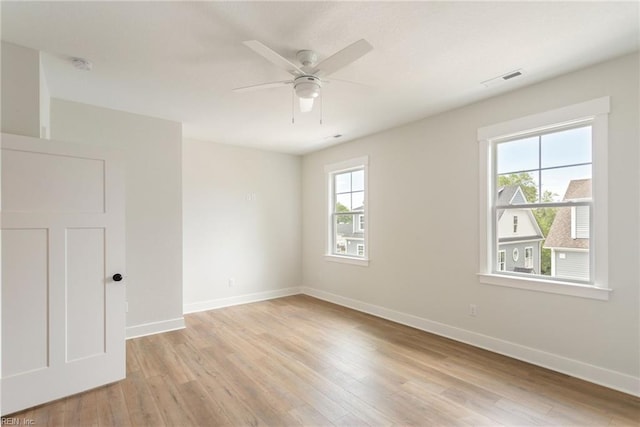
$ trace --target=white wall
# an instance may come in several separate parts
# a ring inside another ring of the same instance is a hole
[[[50,139],[50,103],[51,97],[45,71],[42,63],[43,59],[43,53],[39,51],[39,122],[40,130],[39,134],[40,138],[46,139]]]
[[[183,145],[183,170],[184,304],[186,312],[196,311],[296,292],[301,283],[301,157],[211,143],[186,140]],[[229,279],[235,279],[234,285],[229,287]]]
[[[309,293],[379,313],[480,345],[631,392],[640,393],[640,382],[639,251],[638,235],[639,203],[639,85],[638,54],[621,58],[407,125],[308,155],[303,160],[303,283]],[[479,169],[477,128],[596,98],[611,95],[611,111],[609,123],[609,257],[610,287],[615,290],[608,302],[479,284],[476,274],[478,270],[478,179]],[[370,264],[368,268],[328,262],[323,259],[325,240],[325,191],[324,165],[364,155],[369,155],[369,188]],[[479,305],[478,317],[469,317],[468,312],[470,303]]]
[[[40,55],[38,51],[2,41],[1,46],[1,89],[2,94],[1,101],[1,122],[2,132],[35,137],[40,137]]]
[[[181,205],[181,138],[182,128],[180,123],[87,105],[53,98],[51,102],[51,139],[109,146],[122,150],[125,158],[126,178],[126,226],[127,298],[128,302],[127,325],[127,335],[132,336],[160,331],[182,326],[182,228]]]

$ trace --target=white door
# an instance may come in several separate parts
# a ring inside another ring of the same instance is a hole
[[[1,333],[0,410],[4,415],[125,378],[125,282],[114,280],[114,274],[124,274],[124,175],[121,162],[116,153],[103,148],[12,135],[2,134],[1,147]]]

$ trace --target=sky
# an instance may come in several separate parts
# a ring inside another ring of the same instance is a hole
[[[541,194],[548,190],[554,193],[554,201],[562,200],[570,180],[591,178],[591,164],[592,159],[591,144],[591,126],[584,126],[538,136],[530,137],[499,143],[497,147],[497,170],[499,174],[519,173],[525,171],[529,171],[538,186],[542,180]],[[590,163],[587,165],[574,166],[582,163]]]

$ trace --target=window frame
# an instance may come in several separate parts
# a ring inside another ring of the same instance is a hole
[[[524,252],[524,268],[533,268],[533,246],[526,246]],[[529,255],[531,256],[527,256],[527,253],[531,254]]]
[[[370,227],[366,226],[363,232],[364,257],[358,257],[346,254],[342,255],[333,253],[334,238],[333,219],[335,204],[334,178],[336,174],[362,169],[364,172],[364,211],[361,213],[354,214],[354,222],[359,222],[359,215],[363,215],[365,224],[369,224],[368,187],[368,165],[369,161],[368,156],[361,156],[356,158],[326,165],[325,170],[326,193],[325,198],[327,208],[327,212],[325,225],[326,235],[325,253],[324,256],[327,261],[343,263],[364,266],[368,266],[370,257],[370,247],[368,235]]]
[[[496,261],[497,271],[506,271],[506,250],[502,249],[504,250],[498,250],[497,253]]]
[[[480,164],[479,171],[479,242],[479,283],[484,284],[603,300],[608,300],[611,291],[608,287],[608,201],[607,193],[608,183],[607,177],[608,153],[608,115],[610,111],[610,97],[604,97],[480,128],[477,134]],[[590,284],[579,283],[538,276],[531,277],[501,274],[493,270],[494,259],[492,254],[496,252],[494,232],[493,205],[495,198],[495,160],[496,142],[527,135],[543,133],[566,127],[576,127],[583,123],[592,125],[592,206],[590,252],[592,271]]]

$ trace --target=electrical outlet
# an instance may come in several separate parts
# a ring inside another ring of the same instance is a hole
[[[469,307],[469,315],[473,317],[476,317],[478,313],[478,309],[477,305],[473,304],[470,304]]]
[[[128,303],[129,302],[125,301],[125,312],[128,313],[129,309]]]
[[[228,286],[230,287],[234,287],[235,285],[235,278],[229,278],[228,282]]]

